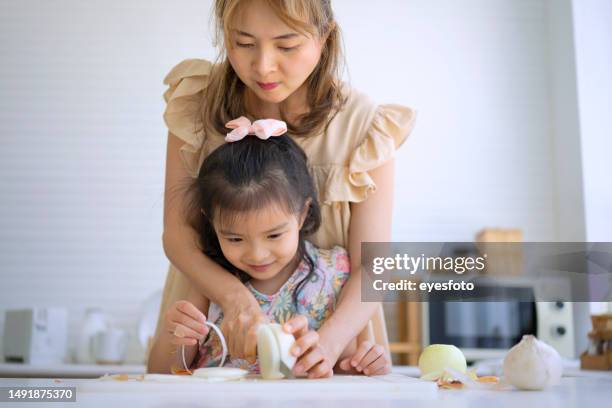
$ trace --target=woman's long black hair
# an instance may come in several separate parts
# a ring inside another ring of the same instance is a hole
[[[204,160],[197,178],[189,188],[191,199],[188,209],[192,226],[198,232],[201,247],[204,254],[235,275],[243,282],[249,281],[250,277],[230,263],[223,254],[213,225],[214,217],[223,224],[233,221],[243,212],[261,209],[271,204],[299,217],[308,205],[307,214],[299,234],[297,258],[306,261],[310,270],[308,274],[299,284],[294,294],[294,302],[297,302],[297,295],[303,284],[309,280],[315,272],[314,261],[307,253],[305,247],[305,237],[313,233],[320,227],[321,215],[315,187],[307,166],[307,158],[304,152],[288,135],[284,135],[263,140],[253,136],[248,136],[238,142],[226,143],[215,150]]]

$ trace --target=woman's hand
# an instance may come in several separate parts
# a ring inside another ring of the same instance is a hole
[[[357,350],[353,356],[344,359],[339,363],[339,367],[343,372],[352,373],[362,373],[368,376],[383,375],[391,372],[391,364],[383,347],[368,341],[364,341],[358,346]]]
[[[171,344],[178,345],[192,346],[197,344],[201,340],[208,334],[209,328],[205,325],[206,317],[199,309],[190,302],[185,300],[179,300],[172,305],[167,311],[165,315],[165,324],[167,332],[173,335]]]
[[[308,379],[332,377],[333,373],[333,368],[335,360],[331,353],[319,341],[319,335],[316,331],[308,329],[308,321],[305,316],[299,315],[292,318],[282,326],[287,333],[293,334],[296,340],[290,352],[298,358],[296,363],[293,369],[293,373],[297,376],[302,376],[307,375]]]
[[[245,359],[252,363],[256,361],[257,353],[256,354],[257,339],[256,332],[257,328],[260,323],[267,323],[267,319],[254,297],[246,297],[234,298],[229,302],[222,306],[224,318],[221,324],[221,329],[228,343],[228,352],[232,357]]]

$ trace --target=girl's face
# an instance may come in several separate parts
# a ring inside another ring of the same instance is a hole
[[[250,2],[237,17],[229,34],[228,59],[238,76],[259,99],[269,103],[279,104],[297,91],[305,82],[308,77],[313,71],[319,61],[324,40],[300,33],[286,25],[263,1],[257,0]]]
[[[303,222],[303,218],[286,212],[275,206],[269,206],[262,209],[242,213],[229,225],[219,225],[215,220],[214,225],[223,254],[230,263],[247,274],[255,281],[266,281],[274,286],[274,291],[278,290],[291,275],[296,267],[296,256],[299,240],[299,232]]]

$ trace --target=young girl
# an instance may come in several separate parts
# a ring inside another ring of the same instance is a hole
[[[305,153],[285,133],[284,122],[271,120],[255,122],[253,126],[261,137],[276,135],[265,141],[253,136],[244,137],[251,125],[246,118],[240,118],[247,123],[227,135],[232,142],[221,146],[206,158],[190,191],[192,197],[191,223],[198,234],[203,253],[240,279],[257,300],[261,309],[269,321],[283,324],[289,322],[301,327],[293,352],[298,358],[308,352],[319,356],[297,368],[295,374],[300,375],[317,368],[321,373],[318,377],[331,375],[333,364],[320,353],[311,353],[318,348],[317,331],[334,310],[339,294],[349,275],[349,260],[346,250],[338,246],[328,250],[319,249],[304,238],[319,229],[321,218],[315,188],[307,167]],[[165,332],[170,335],[156,339],[161,343],[189,345],[186,360],[192,369],[219,365],[222,357],[222,346],[218,336],[212,331],[199,348],[194,343],[204,338],[203,322],[207,319],[220,326],[224,318],[222,308],[192,291],[188,300],[177,301],[167,313]],[[390,362],[382,348],[363,342],[359,355],[353,350],[350,356],[358,359],[360,368],[369,376],[390,373]],[[258,364],[231,355],[226,365],[258,372]],[[152,353],[150,360],[163,360],[165,356]],[[276,127],[266,133],[266,126]],[[155,345],[154,350],[168,349]],[[227,124],[237,126],[236,120]]]
[[[387,345],[380,304],[360,302],[361,288],[360,247],[362,241],[390,241],[394,173],[393,153],[404,141],[412,128],[415,116],[411,109],[397,105],[378,105],[340,80],[341,43],[339,30],[329,0],[216,0],[214,11],[220,55],[217,64],[202,60],[187,60],[177,65],[165,78],[167,107],[164,118],[169,130],[167,151],[163,246],[171,265],[165,285],[157,335],[161,335],[165,313],[177,300],[184,299],[192,289],[219,305],[225,316],[221,329],[231,341],[229,346],[231,355],[253,359],[255,355],[255,326],[266,319],[255,297],[239,280],[200,251],[196,244],[197,233],[188,222],[184,210],[186,196],[182,187],[186,178],[197,177],[201,164],[208,154],[224,142],[224,124],[234,118],[245,115],[251,119],[265,117],[284,120],[288,125],[290,136],[306,151],[317,190],[321,215],[321,228],[307,238],[321,248],[344,247],[350,253],[351,271],[334,312],[318,330],[320,350],[331,361],[336,362],[345,348],[373,318],[377,344]],[[350,364],[358,369],[358,361],[352,360]],[[299,328],[290,325],[293,333]]]

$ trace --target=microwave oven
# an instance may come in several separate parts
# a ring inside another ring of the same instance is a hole
[[[518,343],[524,334],[532,334],[553,347],[564,357],[575,359],[587,348],[588,340],[587,336],[590,326],[588,302],[538,301],[533,288],[527,286],[508,288],[513,291],[527,291],[517,296],[518,301],[508,300],[503,301],[445,302],[422,302],[422,337],[423,345],[434,344],[454,344],[463,351],[468,361],[503,358],[509,348]],[[534,301],[524,301],[529,295],[530,290]]]

